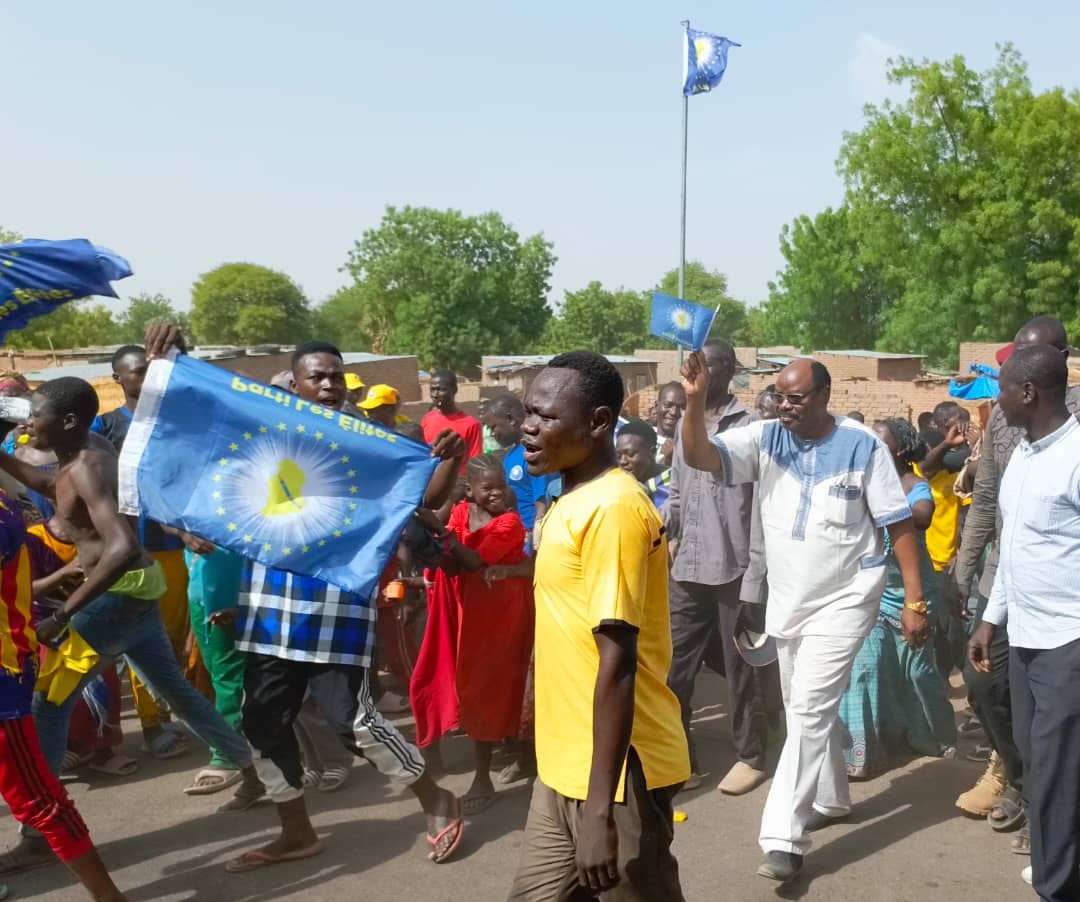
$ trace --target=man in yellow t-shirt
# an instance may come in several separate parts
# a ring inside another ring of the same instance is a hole
[[[595,897],[619,888],[610,898],[682,900],[677,863],[670,851],[674,795],[690,774],[689,757],[677,699],[665,684],[672,654],[667,593],[667,552],[662,523],[647,495],[633,477],[615,468],[614,432],[624,395],[620,374],[604,357],[588,351],[555,356],[529,387],[522,441],[530,476],[560,473],[564,489],[542,522],[535,578],[536,620],[535,669],[536,748],[539,777],[534,786],[522,858],[509,898],[529,902],[571,899],[579,884]]]

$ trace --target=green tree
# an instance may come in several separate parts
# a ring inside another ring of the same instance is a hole
[[[866,261],[852,232],[847,207],[829,208],[812,219],[804,215],[782,229],[781,248],[787,266],[769,286],[769,298],[753,316],[749,330],[756,344],[794,344],[806,350],[833,348],[871,348],[881,335],[886,311],[899,292],[887,286],[881,268]]]
[[[307,301],[300,289],[288,276],[265,267],[247,263],[229,263],[202,275],[193,288],[190,320],[193,332],[201,343],[208,344],[294,343],[306,338],[309,333],[310,313]],[[256,309],[244,315],[251,307]]]
[[[116,344],[118,328],[111,310],[100,304],[89,306],[87,302],[69,302],[50,313],[30,321],[27,326],[6,336],[4,340],[5,344],[18,349],[39,348],[68,349],[78,347],[105,346]]]
[[[142,344],[148,327],[165,323],[176,323],[187,333],[190,329],[187,314],[176,310],[169,299],[160,294],[142,294],[130,298],[127,309],[117,317],[117,331],[114,342]]]
[[[1076,165],[1076,148],[1080,146],[1080,94],[1057,89],[1034,94],[1021,56],[1007,44],[991,70],[977,74],[958,56],[944,63],[900,59],[889,77],[909,88],[906,102],[867,108],[867,125],[858,133],[846,135],[838,164],[847,184],[847,200],[864,259],[879,267],[902,290],[887,314],[879,346],[888,350],[919,350],[937,361],[955,361],[958,340],[997,340],[1010,336],[1029,316],[1044,313],[1060,317],[1074,335],[1080,328],[1080,170]]]
[[[925,353],[933,363],[956,364],[958,341],[1006,339],[1030,316],[1045,313],[1060,317],[1074,336],[1080,331],[1080,169],[1076,164],[1076,148],[1080,146],[1080,92],[1057,89],[1035,94],[1020,55],[1006,44],[993,67],[982,73],[972,70],[960,55],[944,62],[900,60],[891,65],[890,80],[906,87],[906,100],[866,107],[864,128],[844,136],[838,164],[846,189],[843,207],[796,220],[780,235],[786,266],[770,289],[769,300],[751,316],[751,329],[760,340],[820,346],[875,345],[882,350]]]
[[[312,334],[322,340],[329,341],[345,351],[370,351],[372,347],[372,339],[366,330],[365,307],[365,293],[362,285],[353,284],[338,291],[313,311],[313,321]]]
[[[16,232],[0,227],[0,244],[8,244],[16,242],[22,239],[22,235]]]
[[[388,207],[378,228],[366,231],[350,252],[345,268],[354,278],[358,294],[353,302],[361,314],[358,331],[370,338],[374,351],[417,354],[426,365],[464,369],[476,366],[484,353],[519,353],[537,341],[552,313],[545,302],[553,263],[552,245],[539,234],[523,239],[495,212],[470,217],[454,210]]]
[[[635,291],[605,289],[599,281],[594,281],[579,291],[567,292],[558,316],[549,322],[540,346],[545,353],[555,353],[583,349],[608,354],[628,354],[645,345],[648,339],[649,302],[646,295]]]

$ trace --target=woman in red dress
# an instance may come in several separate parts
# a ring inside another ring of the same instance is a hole
[[[425,750],[459,725],[476,745],[476,774],[463,802],[466,815],[487,810],[496,798],[489,771],[494,743],[518,735],[533,635],[534,613],[531,580],[519,577],[486,582],[484,572],[487,567],[520,563],[525,557],[525,530],[510,498],[501,461],[489,454],[471,458],[467,466],[468,497],[453,508],[445,534],[446,552],[429,596],[428,623],[409,690],[417,725],[417,744]]]

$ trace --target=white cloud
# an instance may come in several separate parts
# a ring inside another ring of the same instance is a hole
[[[863,103],[878,103],[887,98],[895,96],[897,92],[897,86],[889,84],[887,77],[888,60],[897,58],[903,53],[900,49],[868,33],[861,33],[855,42],[855,52],[848,65],[849,80],[853,96]]]

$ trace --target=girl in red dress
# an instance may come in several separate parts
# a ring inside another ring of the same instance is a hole
[[[426,749],[459,725],[476,745],[476,775],[464,799],[465,814],[476,814],[488,808],[496,798],[489,771],[494,743],[518,735],[533,635],[534,613],[531,580],[519,577],[486,582],[486,567],[520,563],[525,557],[525,530],[507,487],[501,461],[489,454],[469,459],[466,471],[468,494],[451,512],[445,535],[446,552],[429,596],[428,622],[409,691],[417,726],[417,745]]]

